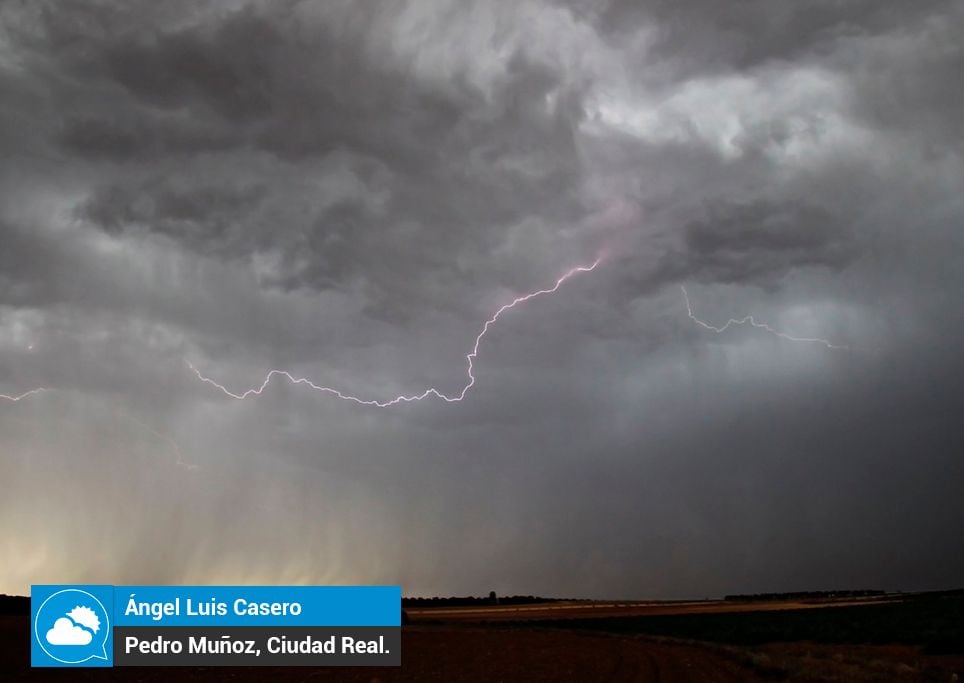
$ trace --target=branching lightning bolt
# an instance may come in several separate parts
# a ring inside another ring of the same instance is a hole
[[[45,387],[39,387],[24,392],[18,395],[12,395],[0,394],[0,400],[6,400],[8,401],[17,402],[33,395],[38,394],[47,390]]]
[[[173,450],[176,456],[174,464],[178,467],[191,471],[198,469],[198,465],[185,461],[182,450],[176,441],[170,436],[158,431],[147,424],[122,410],[115,408],[115,416],[122,419],[129,421],[153,436],[167,443]],[[55,392],[59,390],[46,387],[38,387],[17,395],[0,394],[0,400],[17,402],[30,396],[45,392]]]
[[[504,312],[537,297],[554,293],[568,280],[576,275],[592,271],[599,265],[601,258],[597,258],[591,265],[574,267],[561,276],[551,288],[534,291],[516,298],[511,302],[500,307],[483,325],[475,340],[472,350],[466,356],[466,371],[467,381],[457,394],[448,395],[433,387],[429,387],[420,393],[408,395],[400,395],[388,400],[365,399],[346,393],[334,388],[316,384],[308,378],[297,377],[286,371],[273,369],[268,372],[260,386],[238,393],[232,392],[223,385],[203,375],[189,360],[186,364],[200,380],[218,389],[227,396],[239,400],[261,395],[275,376],[283,377],[293,384],[303,384],[316,391],[331,394],[341,399],[372,407],[386,408],[402,403],[421,401],[429,397],[433,397],[449,403],[461,402],[475,383],[474,365],[483,338]]]
[[[552,287],[533,291],[521,296],[502,306],[484,323],[474,342],[472,349],[466,356],[466,382],[458,393],[449,395],[434,387],[429,387],[420,393],[397,396],[388,400],[368,399],[349,394],[335,388],[319,385],[305,377],[298,377],[285,370],[273,369],[268,372],[259,386],[235,393],[222,384],[206,376],[191,361],[185,361],[188,367],[200,381],[210,385],[229,397],[238,400],[261,395],[275,376],[286,378],[290,383],[307,386],[312,390],[333,395],[340,399],[372,407],[386,408],[402,403],[417,402],[432,397],[449,403],[462,402],[476,382],[475,365],[483,338],[505,312],[534,298],[554,293],[568,280],[577,275],[595,270],[602,260],[601,256],[588,266],[579,266],[572,268],[558,278]],[[797,337],[775,329],[766,323],[756,321],[752,314],[740,319],[729,319],[721,326],[716,326],[702,320],[695,315],[685,286],[680,285],[689,319],[703,328],[719,334],[734,326],[749,325],[785,340],[800,343],[816,343],[835,350],[849,350],[848,346],[835,344],[826,339],[814,337]],[[48,390],[44,387],[38,387],[16,395],[0,394],[0,400],[16,402]],[[180,449],[170,438],[140,423],[143,427],[158,437],[172,444],[177,454],[177,464],[194,467],[182,461]]]
[[[714,326],[696,317],[693,312],[685,285],[680,285],[686,305],[688,317],[701,327],[719,334],[725,332],[729,327],[748,324],[755,328],[763,330],[777,337],[793,342],[814,343],[823,345],[830,349],[841,350],[849,350],[848,346],[834,344],[827,340],[822,338],[796,337],[777,330],[765,323],[757,322],[751,314],[739,320],[731,318],[721,327]]]

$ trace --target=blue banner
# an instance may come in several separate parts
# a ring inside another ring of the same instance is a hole
[[[397,666],[400,662],[401,586],[175,586],[33,585],[31,592],[32,665],[53,667],[74,666],[92,667],[121,665],[200,666],[238,665],[245,666],[323,665],[341,666],[364,665]]]
[[[117,586],[114,590],[114,613],[117,626],[401,626],[401,586]]]

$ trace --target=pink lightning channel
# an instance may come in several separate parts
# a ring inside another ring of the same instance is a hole
[[[722,327],[712,325],[696,317],[692,310],[691,303],[684,285],[680,285],[686,305],[688,317],[701,327],[719,334],[724,332],[732,326],[739,326],[748,324],[755,328],[763,330],[777,337],[793,342],[821,344],[829,349],[840,350],[849,350],[848,346],[834,344],[827,340],[822,338],[796,337],[777,330],[765,323],[757,322],[751,314],[739,320],[731,318]]]
[[[304,384],[316,391],[331,394],[343,400],[374,407],[385,408],[402,403],[421,401],[431,396],[449,403],[461,402],[475,383],[474,363],[478,356],[480,344],[484,336],[504,312],[537,297],[554,293],[568,280],[576,275],[593,271],[601,261],[601,256],[588,266],[579,266],[572,268],[560,277],[551,288],[534,291],[516,298],[511,302],[502,306],[485,322],[476,338],[472,349],[466,356],[467,365],[466,372],[468,380],[459,393],[450,396],[431,386],[419,394],[401,395],[389,400],[364,399],[341,391],[331,387],[317,385],[308,378],[297,377],[286,371],[273,369],[268,372],[260,386],[238,393],[232,392],[223,385],[204,375],[188,360],[187,365],[200,380],[218,389],[227,396],[239,400],[261,395],[275,375],[283,377],[293,384]]]

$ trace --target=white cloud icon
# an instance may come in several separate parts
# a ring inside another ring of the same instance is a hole
[[[77,645],[81,646],[90,644],[92,640],[92,634],[88,631],[75,625],[69,618],[63,617],[57,619],[53,627],[47,631],[46,636],[47,642],[52,645]]]

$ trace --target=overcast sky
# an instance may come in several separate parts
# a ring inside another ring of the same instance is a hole
[[[49,389],[0,406],[0,591],[25,593],[31,583],[400,583],[412,595],[510,593],[595,597],[702,597],[728,593],[843,588],[922,589],[958,586],[964,573],[964,316],[964,88],[964,5],[955,1],[799,0],[318,2],[10,2],[0,3],[0,395]],[[504,313],[481,341],[473,386],[461,403],[427,399],[384,409],[360,405],[275,378],[261,394],[239,402],[193,375],[187,362],[235,393],[259,387],[272,367],[369,400],[436,389],[455,396],[466,383],[465,358],[483,324],[499,307],[601,256],[600,266]],[[716,327],[748,315],[791,337],[824,339],[844,349],[790,340],[745,324],[714,333],[687,316],[683,285],[696,318]]]

